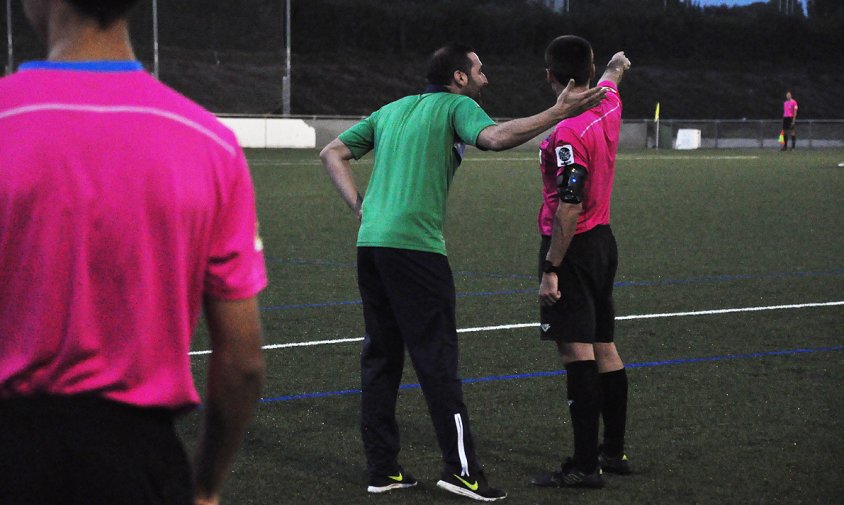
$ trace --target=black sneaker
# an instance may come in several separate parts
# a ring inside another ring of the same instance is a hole
[[[572,458],[568,458],[562,466],[561,470],[548,474],[543,474],[533,479],[531,484],[542,487],[573,487],[602,488],[604,483],[600,466],[597,467],[593,473],[586,473],[576,468]]]
[[[601,469],[606,472],[621,475],[628,475],[632,472],[631,467],[628,457],[623,451],[620,455],[615,456],[611,456],[601,451],[599,454],[598,458]]]
[[[371,476],[367,490],[370,493],[381,493],[396,489],[400,489],[413,487],[418,484],[417,480],[409,473],[400,468],[395,475],[375,476]]]
[[[476,500],[481,501],[494,501],[501,500],[507,497],[504,491],[489,487],[485,476],[481,470],[475,473],[467,476],[462,476],[452,473],[443,473],[440,480],[437,482],[437,486],[449,492]]]

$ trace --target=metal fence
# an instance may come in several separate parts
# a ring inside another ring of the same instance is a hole
[[[290,114],[291,78],[291,0],[275,0],[271,2],[251,2],[257,5],[246,8],[241,5],[250,2],[229,2],[202,0],[141,0],[130,13],[129,22],[135,55],[153,75],[212,110],[234,110],[252,113],[269,112]],[[44,58],[44,46],[26,20],[20,0],[0,0],[0,75],[13,73],[23,61]],[[207,81],[209,90],[194,84]],[[213,88],[220,96],[208,91]]]
[[[679,129],[696,129],[701,131],[701,148],[736,149],[775,149],[779,147],[778,140],[782,120],[661,120],[659,127],[661,136],[659,149],[673,149]],[[844,120],[797,120],[797,146],[801,149],[844,148]],[[298,115],[288,116],[228,114],[220,117],[235,118],[292,118],[304,120],[307,125],[315,129],[317,146],[322,146],[363,118],[359,116]],[[619,146],[626,149],[656,148],[656,123],[652,120],[624,119],[621,128]],[[549,130],[516,148],[524,150],[535,150],[553,130]],[[499,123],[512,118],[495,118]]]
[[[658,144],[660,148],[673,148],[679,129],[692,129],[701,131],[701,148],[775,148],[779,146],[778,138],[782,128],[782,120],[682,120],[664,119],[659,121],[659,139]],[[822,120],[798,119],[796,126],[797,147],[811,149],[834,148],[844,148],[844,120]],[[623,144],[629,147],[653,147],[657,146],[656,123],[651,120],[625,120],[624,124],[629,133]]]

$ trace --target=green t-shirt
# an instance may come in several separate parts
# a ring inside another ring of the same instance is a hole
[[[466,96],[444,92],[408,96],[386,105],[338,136],[357,160],[374,148],[374,166],[362,206],[362,219],[357,242],[357,246],[390,247],[446,254],[443,230],[447,195],[451,181],[460,162],[463,148],[455,143],[475,144],[478,136],[483,129],[495,123],[474,100]]]

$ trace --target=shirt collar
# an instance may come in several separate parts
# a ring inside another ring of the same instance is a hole
[[[428,84],[425,89],[424,88],[423,94],[427,93],[450,92],[448,88],[446,86],[434,84]]]
[[[142,65],[139,61],[133,60],[105,60],[83,61],[48,61],[44,60],[26,62],[20,65],[20,70],[56,70],[79,71],[102,72],[117,72],[138,71],[143,69]]]

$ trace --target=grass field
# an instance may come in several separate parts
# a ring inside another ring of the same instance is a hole
[[[564,403],[564,375],[550,373],[561,369],[551,345],[538,341],[538,312],[534,277],[538,239],[534,221],[541,197],[534,151],[488,154],[472,151],[454,179],[445,233],[458,293],[458,326],[461,331],[461,373],[480,457],[493,484],[508,491],[510,503],[621,503],[840,504],[844,498],[844,388],[844,305],[821,305],[844,300],[844,172],[842,151],[767,152],[755,151],[630,151],[619,153],[611,222],[619,244],[620,263],[616,289],[618,346],[628,366],[630,393],[627,449],[636,473],[627,477],[607,476],[607,488],[598,491],[550,490],[530,487],[530,478],[572,452],[571,431]],[[420,488],[371,497],[365,492],[366,470],[358,429],[359,348],[364,326],[354,273],[356,221],[331,187],[314,151],[249,151],[271,284],[261,296],[266,345],[311,344],[267,349],[268,378],[256,419],[224,492],[224,504],[401,504],[470,503],[435,488],[441,465],[434,435],[411,365],[406,367],[398,414],[403,440],[401,463],[423,483]],[[191,414],[179,426],[191,448],[198,437],[200,414]],[[198,388],[203,386],[208,354],[192,356]],[[371,156],[354,165],[358,181],[364,186],[371,168]],[[204,328],[193,343],[196,352],[209,349]]]

